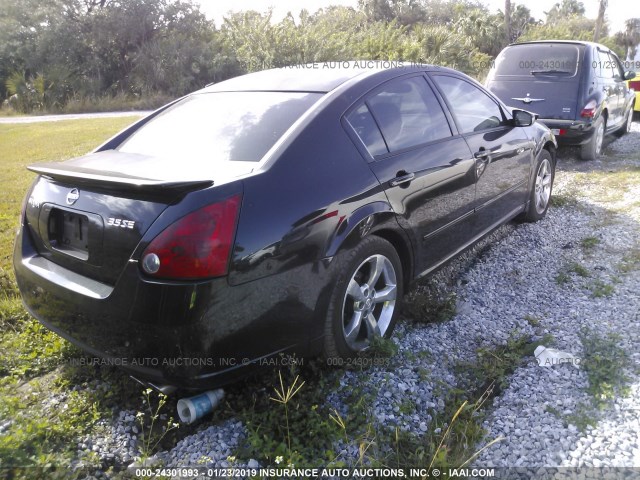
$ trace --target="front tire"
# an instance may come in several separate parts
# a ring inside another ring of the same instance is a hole
[[[546,150],[542,150],[535,168],[536,174],[529,198],[529,204],[527,209],[522,216],[522,220],[526,222],[535,222],[540,220],[545,217],[549,206],[555,174],[555,166],[550,152]]]
[[[352,358],[359,352],[367,348],[374,336],[390,337],[394,328],[403,292],[403,278],[401,261],[394,247],[387,241],[373,234],[361,241],[355,248],[340,252],[335,260],[339,274],[330,299],[325,328],[324,358]]]
[[[600,116],[594,125],[594,133],[588,142],[582,145],[581,150],[581,156],[582,160],[596,160],[601,152],[606,129],[606,123],[604,117]]]

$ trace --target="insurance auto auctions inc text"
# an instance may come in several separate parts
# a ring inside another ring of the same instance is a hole
[[[133,473],[139,476],[170,476],[174,478],[200,476],[216,478],[299,478],[322,479],[381,478],[446,478],[450,477],[457,478],[490,478],[496,476],[493,468],[465,468],[440,470],[436,468],[429,469],[425,468],[358,468],[354,469],[344,468],[243,468],[231,467],[227,468],[189,467],[179,468],[156,469],[150,468],[135,468]]]

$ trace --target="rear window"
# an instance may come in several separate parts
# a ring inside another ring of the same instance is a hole
[[[496,59],[495,68],[495,75],[506,76],[554,76],[571,77],[577,75],[580,47],[575,45],[551,43],[552,44],[529,44],[517,45],[505,48]]]
[[[258,162],[303,113],[307,111],[323,94],[316,93],[272,92],[216,92],[191,95],[168,109],[137,130],[117,148],[120,152],[140,154],[172,159],[180,169],[206,169],[210,166],[226,162]]]

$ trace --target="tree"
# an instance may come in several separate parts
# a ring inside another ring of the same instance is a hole
[[[596,21],[582,16],[574,15],[562,21],[535,25],[528,28],[525,34],[518,41],[545,40],[550,39],[592,41],[594,34]],[[606,21],[602,28],[602,34],[600,38],[600,42],[613,50],[620,55],[624,53],[613,37],[606,36],[608,31]]]
[[[462,18],[466,16],[468,12],[478,9],[483,9],[488,12],[487,8],[477,0],[430,0],[425,2],[426,17],[425,22],[430,25],[437,25],[450,26]]]
[[[522,5],[516,5],[511,14],[511,28],[510,26],[511,37],[508,43],[513,43],[523,35],[524,35],[529,28],[541,24],[533,18],[529,9]]]
[[[236,57],[244,71],[250,72],[275,67],[275,41],[274,37],[275,31],[271,23],[272,9],[263,14],[256,11],[249,11],[234,13],[225,18],[221,29],[230,47],[235,53]]]
[[[496,56],[504,46],[504,17],[502,13],[494,14],[490,13],[486,7],[477,7],[466,11],[466,15],[460,17],[453,25],[454,31],[469,39],[474,46],[481,52],[491,56]]]
[[[608,5],[608,0],[599,0],[599,7],[598,16],[596,22],[593,41],[598,42],[600,38],[605,16],[605,12]]]
[[[360,32],[359,36],[360,38],[356,44],[355,58],[360,59],[383,60],[407,60],[420,61],[418,51],[411,48],[411,42],[406,33],[407,27],[398,25],[395,21],[390,22],[378,22],[368,25],[366,29]]]
[[[44,35],[54,26],[65,21],[64,10],[64,2],[57,0],[0,0],[0,99],[7,97],[6,82],[14,73],[28,81],[42,71],[41,58],[38,52]]]
[[[460,70],[471,75],[480,75],[486,73],[491,58],[478,50],[470,37],[455,31],[443,25],[432,26],[423,24],[413,34],[419,47],[420,57],[416,60],[424,63],[447,66]]]
[[[71,97],[96,98],[106,95],[152,95],[157,92],[177,96],[216,80],[239,73],[238,64],[213,26],[192,2],[180,0],[0,0],[0,99],[7,96],[7,80],[11,79],[10,88],[25,99],[24,105],[49,109],[61,108]]]
[[[633,60],[637,53],[638,46],[640,43],[640,18],[632,18],[625,21],[625,32],[618,32],[615,36],[616,44],[625,49],[625,58],[629,60]]]
[[[426,11],[422,3],[418,0],[359,0],[359,7],[365,14],[370,22],[390,22],[395,21],[398,25],[411,26],[425,21],[427,16]]]
[[[546,16],[546,24],[553,24],[564,21],[572,17],[584,17],[585,13],[585,8],[582,2],[575,0],[562,0],[562,3],[557,3],[547,12],[545,12]]]
[[[201,12],[190,3],[177,2],[167,4],[159,20],[156,24],[157,32],[153,37],[137,48],[133,56],[130,77],[130,86],[137,92],[150,94],[154,92],[165,92],[172,96],[179,96],[211,82],[212,76],[215,78],[214,60],[222,47],[215,37],[215,31],[212,25]]]
[[[505,0],[505,11],[504,15],[505,33],[505,44],[509,44],[511,41],[511,0]]]

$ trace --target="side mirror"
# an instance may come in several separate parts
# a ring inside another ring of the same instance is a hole
[[[513,122],[516,127],[524,127],[532,125],[536,119],[535,115],[529,112],[522,110],[517,109],[513,109],[512,112],[513,118]]]
[[[624,73],[624,80],[630,80],[634,78],[636,78],[636,73],[633,71],[628,71]]]

